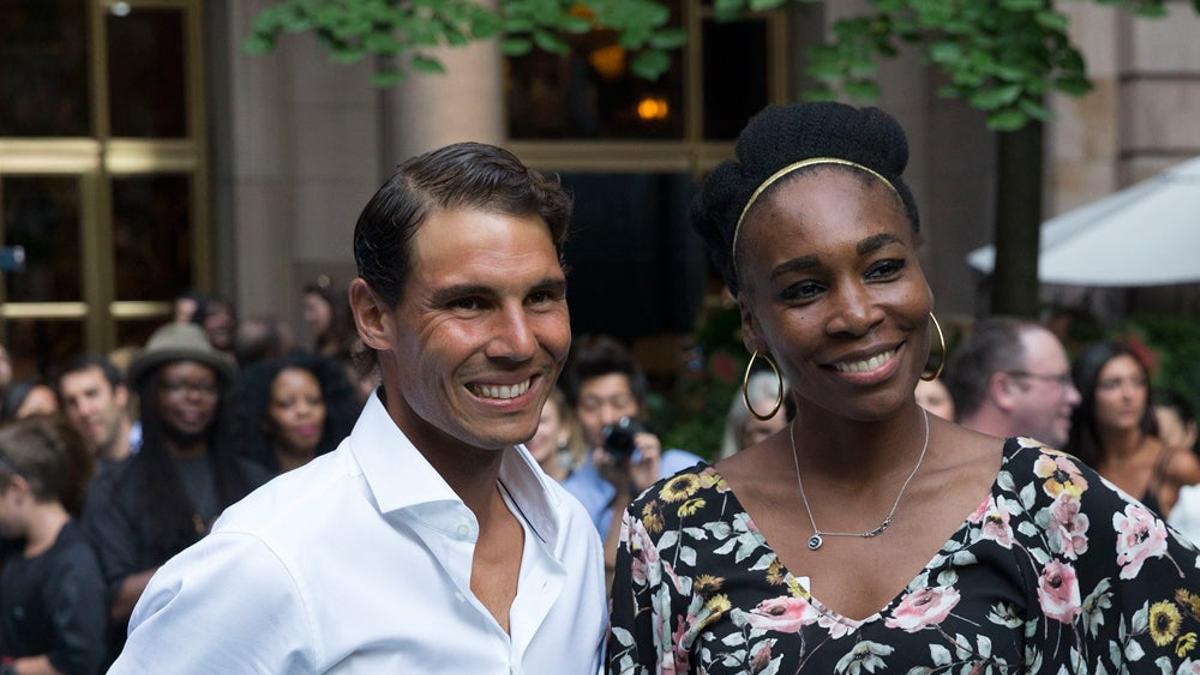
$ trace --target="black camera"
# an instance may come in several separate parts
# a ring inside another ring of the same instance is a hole
[[[603,438],[603,450],[616,459],[628,459],[636,449],[635,436],[644,430],[638,421],[625,415],[615,423],[604,426],[602,430]]]

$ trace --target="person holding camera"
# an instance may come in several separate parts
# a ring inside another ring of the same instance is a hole
[[[604,541],[606,570],[613,569],[621,519],[614,519],[612,514],[622,512],[633,498],[655,482],[701,461],[699,457],[684,450],[670,449],[663,453],[660,439],[644,427],[641,420],[647,390],[645,375],[627,350],[612,338],[600,336],[578,340],[565,379],[568,399],[578,418],[589,451],[579,468],[564,481],[563,486],[583,504]]]

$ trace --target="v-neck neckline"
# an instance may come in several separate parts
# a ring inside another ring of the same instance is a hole
[[[703,470],[711,471],[715,478],[724,482],[728,488],[725,496],[731,500],[736,512],[743,514],[748,530],[752,531],[762,546],[770,551],[783,574],[786,586],[804,588],[806,595],[805,601],[821,614],[834,621],[852,629],[857,629],[880,620],[886,612],[899,602],[908,594],[913,583],[924,575],[926,576],[943,563],[933,564],[940,558],[944,558],[943,552],[949,543],[959,538],[963,531],[971,527],[970,517],[978,510],[979,505],[964,517],[957,528],[945,539],[922,568],[917,571],[884,605],[863,619],[854,619],[843,615],[831,609],[807,588],[800,584],[799,579],[780,556],[778,551],[767,539],[728,481],[713,465],[707,465]],[[1021,448],[1012,437],[1004,441],[1000,466],[988,490],[980,504],[986,503],[995,496],[1000,482],[1000,474],[1005,471],[1011,458]],[[727,514],[722,514],[722,518],[733,518]]]

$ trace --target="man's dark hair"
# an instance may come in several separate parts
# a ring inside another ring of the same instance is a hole
[[[960,420],[977,412],[986,399],[990,378],[996,372],[1024,369],[1025,350],[1021,338],[1022,333],[1029,328],[1029,324],[1021,320],[1007,317],[992,317],[977,322],[971,334],[957,347],[946,367],[944,381],[953,399],[957,416]]]
[[[61,389],[63,380],[66,376],[94,368],[98,368],[102,373],[105,379],[113,390],[126,384],[123,374],[114,364],[105,357],[95,354],[82,354],[73,358],[57,372],[54,380],[55,390],[61,400]]]
[[[582,337],[576,341],[572,356],[564,374],[564,385],[566,396],[572,408],[578,407],[580,390],[585,382],[600,377],[613,374],[626,375],[635,399],[640,407],[644,407],[647,390],[646,378],[643,372],[626,348],[612,338],[605,336]]]
[[[358,218],[354,235],[354,252],[358,273],[376,295],[391,307],[400,301],[411,269],[410,240],[433,212],[468,208],[514,216],[539,215],[548,226],[557,251],[562,252],[573,202],[560,184],[523,165],[515,155],[499,147],[478,143],[459,143],[428,152],[405,161],[371,199]]]

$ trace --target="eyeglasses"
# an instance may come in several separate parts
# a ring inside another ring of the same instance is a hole
[[[1019,370],[1006,371],[1006,374],[1017,377],[1028,377],[1052,383],[1056,383],[1063,387],[1073,386],[1073,380],[1069,372],[1056,375],[1048,374],[1040,374]]]
[[[165,380],[160,384],[160,388],[163,393],[172,396],[181,396],[189,394],[195,394],[201,396],[216,396],[219,391],[217,384],[188,381]]]

